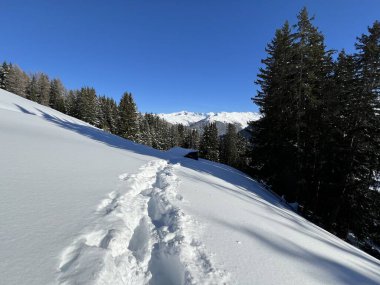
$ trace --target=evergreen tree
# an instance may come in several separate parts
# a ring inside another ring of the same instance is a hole
[[[177,145],[181,147],[185,147],[185,126],[183,124],[179,124],[177,125],[178,137],[178,141]]]
[[[38,94],[37,101],[37,102],[43,105],[48,106],[49,106],[50,87],[50,83],[49,79],[47,75],[43,73],[41,73],[37,75]]]
[[[268,55],[266,59],[262,60],[264,67],[260,69],[256,83],[260,86],[257,96],[253,100],[259,107],[262,115],[260,119],[251,123],[252,133],[252,165],[253,173],[268,184],[271,185],[274,190],[286,195],[290,199],[295,196],[294,190],[296,182],[297,168],[294,158],[297,152],[296,138],[297,138],[295,125],[297,116],[293,109],[295,104],[294,94],[296,94],[297,62],[297,57],[295,49],[295,37],[291,32],[289,24],[286,22],[281,29],[277,30],[274,38],[267,46],[266,51]]]
[[[59,79],[53,79],[50,84],[49,104],[50,107],[61,112],[65,113],[66,111],[64,99],[65,89],[63,85]]]
[[[5,86],[6,84],[6,90],[22,97],[26,97],[27,95],[27,87],[29,83],[29,78],[17,65],[13,65],[8,69],[7,74],[6,81]]]
[[[98,126],[99,121],[98,120],[98,103],[95,89],[93,88],[87,87],[83,87],[77,94],[78,117],[78,118],[91,124],[95,126]]]
[[[125,92],[122,97],[119,104],[118,134],[125,138],[133,141],[137,141],[138,132],[139,132],[138,125],[139,127],[137,108],[131,93]]]
[[[144,114],[146,115],[140,116],[139,123],[140,138],[139,143],[141,143],[148,146],[152,146],[152,135],[151,130],[148,119],[147,118],[148,114]]]
[[[27,92],[26,98],[33,101],[37,102],[39,94],[37,78],[38,77],[34,74],[33,74],[27,88],[26,94]]]
[[[7,84],[9,71],[11,67],[11,64],[8,64],[4,61],[0,69],[0,88],[6,90],[7,90]]]
[[[323,143],[323,120],[322,115],[324,107],[324,96],[327,89],[326,84],[330,82],[333,65],[330,51],[326,51],[323,35],[310,23],[313,19],[309,17],[306,8],[303,8],[298,16],[298,20],[296,36],[297,65],[296,86],[296,124],[297,166],[297,188],[296,196],[298,200],[309,204],[313,204],[313,210],[317,210],[320,190],[322,160],[320,147]]]
[[[66,112],[67,114],[76,118],[79,118],[79,114],[78,97],[78,91],[76,91],[70,90],[67,94],[66,98],[65,99],[65,106]]]
[[[206,159],[213,161],[219,161],[219,147],[218,132],[217,127],[215,122],[212,123],[204,126],[203,134],[202,135],[199,148],[200,152],[200,156]]]
[[[351,118],[346,120],[344,126],[348,157],[348,167],[344,177],[344,185],[342,193],[345,203],[336,210],[336,218],[341,224],[346,226],[362,237],[374,236],[371,230],[380,218],[379,213],[374,208],[380,201],[371,201],[371,199],[379,199],[379,195],[373,195],[372,192],[377,183],[376,178],[380,170],[380,100],[380,23],[376,21],[368,30],[368,35],[365,34],[358,38],[356,45],[357,52],[354,56],[355,62],[354,74],[352,75],[354,84],[339,86],[351,96],[343,103],[350,108],[349,113]]]
[[[197,150],[199,149],[200,140],[200,136],[198,131],[195,129],[188,129],[190,128],[186,129],[185,130],[183,146],[185,148],[187,148]]]
[[[118,111],[116,102],[111,98],[105,97],[106,96],[102,96],[98,97],[99,106],[98,119],[100,127],[101,128],[108,131],[112,133],[116,133],[117,129],[117,125]]]
[[[228,124],[227,129],[227,133],[223,136],[221,137],[220,142],[220,160],[221,162],[234,167],[237,167],[239,163],[238,146],[238,136],[237,131],[235,125],[231,124]]]

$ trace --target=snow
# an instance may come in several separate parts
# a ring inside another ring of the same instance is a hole
[[[0,89],[0,145],[2,150],[0,164],[0,279],[3,284],[244,284],[380,284],[380,265],[379,261],[307,221],[293,212],[281,200],[244,174],[228,166],[203,160],[198,161],[182,157],[177,150],[162,152],[127,141],[99,130],[85,123],[7,92]]]
[[[171,159],[175,158],[179,158],[183,157],[188,154],[194,152],[199,152],[196,150],[179,147],[174,147],[166,151],[166,153]]]
[[[260,116],[258,113],[248,112],[221,112],[213,113],[215,112],[203,113],[198,113],[183,111],[180,112],[165,114],[158,114],[159,117],[173,124],[182,124],[186,126],[190,126],[195,123],[202,121],[206,123],[217,122],[222,122],[228,124],[228,123],[235,124],[239,125],[242,130],[248,126],[248,122],[258,120]]]
[[[202,120],[206,118],[207,115],[204,113],[189,112],[185,111],[180,111],[182,112],[178,112],[166,114],[160,113],[162,114],[158,114],[159,117],[173,124],[181,124],[185,126],[189,126],[192,124]]]

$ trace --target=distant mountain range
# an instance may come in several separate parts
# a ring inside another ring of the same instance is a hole
[[[220,135],[226,134],[227,125],[231,123],[235,125],[238,131],[240,131],[244,129],[248,126],[248,122],[257,120],[261,117],[259,113],[249,112],[220,112],[200,113],[184,111],[179,112],[166,114],[158,114],[159,117],[165,120],[170,123],[175,124],[182,124],[191,128],[197,129],[202,131],[204,125],[208,124],[215,121]]]

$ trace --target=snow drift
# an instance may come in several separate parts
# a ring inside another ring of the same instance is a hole
[[[97,129],[83,122],[0,89],[0,142],[1,148],[0,173],[0,279],[2,284],[380,284],[380,261],[355,248],[295,214],[274,195],[268,192],[259,184],[242,173],[228,166],[203,160],[196,161],[182,157],[178,151],[162,152],[130,142]]]

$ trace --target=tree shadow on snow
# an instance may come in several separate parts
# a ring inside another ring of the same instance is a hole
[[[298,244],[290,239],[279,234],[273,234],[269,235],[253,228],[250,228],[245,225],[232,224],[227,221],[212,217],[213,221],[233,231],[237,231],[242,233],[250,238],[262,248],[267,248],[283,256],[289,261],[293,260],[298,263],[307,265],[303,269],[312,277],[317,281],[322,283],[326,279],[324,275],[329,273],[329,279],[334,278],[337,282],[345,284],[377,284],[380,277],[379,263],[375,262],[371,257],[357,254],[362,261],[360,264],[346,260],[340,260],[332,258],[328,258],[318,253],[317,250],[311,250]],[[336,243],[332,243],[330,247],[342,249]],[[369,276],[362,272],[362,270],[372,273],[374,277]],[[350,254],[355,254],[352,249],[346,251]],[[319,240],[325,242],[324,238]],[[346,264],[344,263],[350,263],[350,266]]]
[[[99,142],[108,146],[119,149],[126,150],[140,154],[145,155],[153,156],[164,159],[164,152],[154,149],[150,147],[139,144],[133,142],[102,130],[74,118],[67,120],[50,114],[38,108],[35,108],[39,114],[35,114],[24,108],[16,104],[15,105],[24,113],[30,115],[34,115],[42,117],[43,119],[60,127]]]
[[[321,269],[321,272],[327,272],[340,283],[349,284],[377,284],[380,277],[380,263],[372,257],[343,241],[292,211],[288,205],[281,201],[281,197],[269,191],[262,185],[243,173],[229,166],[204,160],[197,161],[186,158],[173,158],[170,163],[180,163],[182,167],[188,168],[200,173],[209,174],[220,179],[220,182],[214,179],[210,180],[204,179],[198,175],[186,173],[186,177],[194,181],[195,185],[198,181],[209,184],[212,187],[231,194],[245,202],[253,202],[256,207],[265,207],[269,214],[265,215],[261,214],[261,210],[251,212],[251,215],[260,215],[261,220],[267,220],[269,225],[271,223],[278,227],[282,226],[302,236],[306,239],[311,239],[316,244],[321,243],[325,246],[335,249],[343,254],[353,255],[359,259],[360,263],[352,262],[350,266],[346,265],[344,260],[340,262],[329,257],[318,254],[314,251],[297,244],[297,243],[282,236],[269,236],[262,233],[254,226],[250,227],[245,224],[240,225],[232,224],[224,220],[218,220],[217,217],[209,217],[218,223],[233,231],[239,231],[248,236],[254,240],[288,258],[293,258],[310,265],[310,268]],[[371,276],[366,276],[361,269],[368,272],[372,272],[374,276],[379,276],[375,281]],[[318,272],[307,273],[318,281]],[[232,183],[231,187],[223,182]]]

